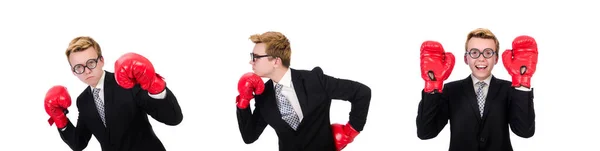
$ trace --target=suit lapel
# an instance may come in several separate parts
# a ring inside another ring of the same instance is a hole
[[[478,122],[482,119],[480,117],[479,106],[477,103],[477,96],[476,96],[471,76],[469,76],[462,81],[463,85],[463,90],[467,99],[467,105],[468,103],[471,107],[473,115],[475,116]]]
[[[104,106],[105,115],[105,119],[107,127],[111,121],[110,120],[113,112],[110,112],[112,109],[114,97],[114,94],[115,86],[117,86],[116,82],[114,78],[114,74],[112,73],[106,72],[104,83],[104,102],[105,108]]]
[[[88,86],[88,88],[84,90],[87,92],[85,96],[84,95],[84,100],[89,103],[86,103],[89,109],[90,110],[86,110],[90,113],[87,113],[96,120],[93,120],[99,124],[99,125],[103,125],[101,118],[98,112],[98,108],[96,105],[96,103],[95,98],[94,98],[92,89]]]
[[[271,110],[271,112],[276,114],[267,114],[271,119],[275,119],[277,125],[282,125],[289,129],[293,129],[288,123],[283,120],[277,104],[276,94],[273,85],[273,81],[268,80],[265,85],[266,85],[264,93],[264,103],[265,108]],[[308,104],[307,97],[305,89],[304,80],[300,74],[294,69],[290,68],[292,80],[292,83],[302,111],[305,117],[308,110]],[[301,120],[298,129],[301,128],[305,120]]]
[[[291,73],[293,86],[301,108],[303,115],[306,115],[307,113],[308,104],[307,97],[304,84],[304,80],[300,74],[294,69],[291,69],[290,67]],[[301,124],[303,120],[304,121],[303,119],[301,122]]]
[[[490,107],[493,102],[495,99],[500,89],[500,86],[498,80],[493,76],[492,76],[488,90],[485,103],[484,110],[483,119],[485,119],[492,108]]]
[[[279,127],[283,126],[287,128],[292,129],[282,118],[282,116],[279,110],[277,103],[276,95],[273,84],[272,80],[270,80],[265,83],[265,89],[263,93],[261,95],[264,107],[264,111],[265,109],[267,111],[263,114],[268,118],[265,119],[272,119],[273,121],[272,125]]]

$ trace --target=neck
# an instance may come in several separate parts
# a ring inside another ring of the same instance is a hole
[[[484,77],[480,78],[473,75],[471,76],[474,78],[475,78],[480,81],[483,81],[492,76],[491,73],[488,77]]]
[[[283,68],[276,68],[275,71],[274,70],[272,74],[269,78],[274,81],[274,82],[279,83],[279,82],[282,78],[284,74],[288,71],[289,68],[285,67],[281,67]]]

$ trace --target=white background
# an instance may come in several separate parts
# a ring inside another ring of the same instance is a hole
[[[183,111],[184,121],[178,126],[167,126],[152,120],[155,132],[169,151],[212,150],[277,150],[277,136],[269,126],[255,143],[248,145],[243,143],[237,124],[234,99],[237,94],[237,81],[243,73],[251,71],[248,54],[254,46],[248,39],[249,35],[272,30],[282,32],[290,39],[293,52],[291,66],[297,69],[311,69],[316,66],[322,67],[325,73],[335,77],[355,80],[366,84],[372,88],[372,98],[368,120],[363,132],[345,150],[360,151],[378,148],[390,150],[419,150],[436,151],[447,150],[449,145],[448,125],[437,138],[422,141],[417,137],[415,120],[423,82],[420,76],[419,61],[419,46],[424,39],[441,41],[447,51],[454,53],[457,57],[455,69],[447,82],[467,77],[471,70],[462,62],[465,38],[469,31],[480,27],[489,28],[499,37],[501,51],[509,48],[513,38],[522,34],[532,35],[539,43],[539,64],[531,83],[535,89],[536,133],[531,139],[523,139],[511,134],[514,150],[595,150],[599,141],[598,100],[595,94],[598,83],[594,73],[598,68],[598,39],[600,24],[596,22],[598,12],[594,4],[572,1],[568,3],[548,2],[486,2],[480,1],[458,2],[442,2],[424,1],[407,3],[377,2],[293,2],[271,1],[172,2],[164,3],[141,1],[137,2],[27,1],[9,3],[2,1],[0,5],[0,86],[1,99],[0,120],[0,150],[69,150],[68,146],[61,140],[55,126],[48,126],[48,117],[42,105],[45,93],[52,85],[65,85],[74,99],[86,86],[70,72],[64,52],[70,40],[78,36],[90,36],[96,39],[104,52],[106,64],[104,69],[112,72],[115,59],[127,52],[137,52],[147,57],[154,63],[156,70],[166,78],[169,87],[176,95]],[[331,111],[332,122],[346,123],[351,103],[334,99]],[[492,73],[499,78],[511,80],[500,60]],[[99,143],[92,137],[86,151],[100,151]],[[77,120],[77,110],[74,102],[67,116],[73,121]]]

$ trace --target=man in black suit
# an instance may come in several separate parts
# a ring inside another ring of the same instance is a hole
[[[532,89],[530,85],[530,79],[535,71],[537,60],[537,46],[533,38],[526,36],[520,36],[513,41],[513,49],[503,52],[503,64],[512,77],[512,82],[496,78],[490,73],[498,60],[499,43],[494,34],[489,29],[479,28],[469,33],[465,44],[466,52],[464,58],[465,63],[470,67],[472,73],[464,79],[443,84],[450,74],[454,65],[454,56],[450,53],[445,53],[441,44],[433,41],[424,42],[421,48],[421,61],[422,77],[426,82],[418,108],[418,115],[416,119],[418,137],[424,140],[436,137],[450,120],[451,139],[449,149],[451,151],[513,151],[510,139],[509,125],[513,133],[524,138],[529,138],[533,136],[535,131],[535,116]]]
[[[355,138],[363,129],[366,122],[371,96],[371,89],[363,84],[349,80],[335,78],[327,75],[318,66],[310,71],[289,68],[290,64],[291,50],[289,41],[284,35],[278,32],[265,32],[267,33],[253,35],[249,38],[255,43],[250,62],[254,72],[245,74],[240,80],[238,86],[239,94],[236,99],[238,124],[244,142],[249,145],[258,139],[267,125],[273,127],[279,137],[279,151],[330,151],[341,150]],[[340,124],[330,124],[330,108],[332,99],[347,100],[352,104],[348,123],[344,125]],[[248,104],[253,97],[255,101],[255,108],[253,114]],[[267,82],[263,83],[261,77],[270,78]]]
[[[67,109],[71,104],[71,98],[65,86],[54,86],[47,92],[45,100],[45,108],[50,117],[50,126],[55,122],[60,135],[64,142],[73,150],[79,151],[86,148],[92,135],[98,140],[103,151],[166,151],[165,147],[155,134],[148,120],[148,114],[158,121],[168,125],[177,125],[181,122],[183,117],[181,109],[174,94],[168,89],[162,77],[155,73],[151,63],[145,58],[138,54],[130,53],[123,55],[115,64],[115,74],[103,70],[104,60],[100,47],[96,41],[89,37],[77,37],[71,41],[66,51],[66,55],[69,61],[73,74],[83,82],[89,85],[77,98],[76,103],[79,113],[76,126],[66,117]]]

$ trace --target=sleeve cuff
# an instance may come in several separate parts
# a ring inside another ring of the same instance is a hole
[[[165,89],[164,91],[158,94],[153,95],[149,93],[148,94],[149,96],[155,99],[162,99],[166,98],[167,90]]]
[[[531,89],[526,87],[521,86],[519,87],[515,87],[515,89],[522,91],[531,91]]]

